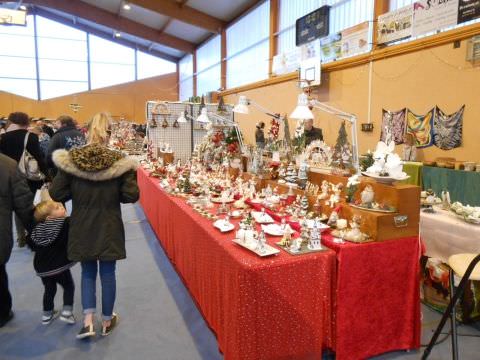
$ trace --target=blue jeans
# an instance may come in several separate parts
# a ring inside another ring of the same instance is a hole
[[[83,314],[96,313],[96,283],[98,264],[100,268],[100,276],[102,292],[102,319],[106,321],[110,320],[112,317],[116,294],[116,282],[115,273],[116,261],[89,261],[81,263],[82,272],[81,287],[81,291]]]

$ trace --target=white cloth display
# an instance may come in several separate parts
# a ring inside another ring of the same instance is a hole
[[[421,212],[420,221],[420,235],[426,247],[426,255],[430,257],[435,257],[446,263],[451,255],[462,253],[480,253],[480,226],[467,223],[456,217],[448,211],[442,210],[436,207],[435,209],[436,213],[427,213]]]

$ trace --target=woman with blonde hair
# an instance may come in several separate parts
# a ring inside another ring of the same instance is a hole
[[[58,174],[54,179],[49,192],[54,201],[65,202],[72,199],[72,209],[68,247],[68,259],[81,262],[82,273],[81,286],[81,294],[84,317],[83,326],[76,338],[80,339],[95,336],[94,317],[96,310],[96,278],[99,270],[102,289],[102,336],[109,335],[118,322],[118,315],[113,312],[116,295],[116,284],[115,271],[116,261],[126,258],[124,229],[121,213],[121,203],[133,203],[139,199],[139,191],[136,180],[137,162],[117,151],[108,149],[110,118],[106,113],[99,113],[92,118],[89,124],[86,146],[69,150],[58,150],[53,153],[53,160],[58,169]]]

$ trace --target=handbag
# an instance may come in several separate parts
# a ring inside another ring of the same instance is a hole
[[[29,135],[28,131],[26,135],[25,135],[23,152],[18,164],[19,171],[29,180],[36,181],[42,181],[45,177],[41,172],[37,161],[28,151],[26,148],[27,146]]]

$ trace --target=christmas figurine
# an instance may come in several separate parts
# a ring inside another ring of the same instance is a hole
[[[298,175],[298,183],[301,189],[304,189],[308,178],[308,173],[307,175],[308,167],[308,163],[307,165],[306,161],[303,161],[300,166],[299,168]]]
[[[318,223],[317,224],[317,220],[315,220],[313,228],[310,233],[310,237],[308,245],[308,249],[313,250],[319,250],[322,248],[321,245],[321,236]]]
[[[294,232],[292,228],[291,228],[289,224],[286,224],[284,229],[283,230],[283,235],[281,240],[279,244],[284,247],[290,247],[292,238],[291,240],[292,235]]]
[[[265,248],[266,241],[265,234],[263,230],[261,230],[259,235],[258,236],[257,241],[257,245],[255,250],[262,254],[265,253],[266,249]]]
[[[309,206],[308,198],[305,195],[301,197],[300,204],[301,210],[300,215],[304,217],[305,216],[307,215]]]
[[[328,198],[329,188],[329,184],[327,180],[323,180],[321,186],[321,193],[318,197],[319,200],[324,200]]]
[[[309,230],[307,221],[305,219],[301,222],[300,227],[301,225],[301,230],[300,237],[302,246],[303,245],[307,245],[309,241],[310,237],[310,232]]]
[[[332,226],[336,226],[336,223],[339,218],[339,215],[341,208],[342,207],[338,206],[332,211],[329,218],[327,222],[327,225]]]

